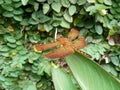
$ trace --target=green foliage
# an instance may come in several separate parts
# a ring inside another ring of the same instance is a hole
[[[83,50],[84,51],[92,56],[92,59],[99,63],[107,70],[120,79],[120,73],[119,75],[120,67],[119,62],[120,58],[119,53],[120,55],[120,47],[116,45],[110,46],[107,41],[107,37],[111,35],[118,34],[120,33],[120,20],[119,22],[120,16],[120,0],[0,0],[0,67],[1,71],[0,78],[0,85],[1,89],[12,90],[17,90],[33,88],[33,89],[50,90],[52,86],[51,79],[51,66],[50,61],[42,56],[42,53],[37,53],[33,51],[32,46],[37,43],[45,43],[53,41],[54,34],[57,27],[58,33],[65,35],[68,31],[67,30],[74,27],[80,30],[80,35],[85,36],[88,44]],[[64,34],[64,30],[66,30],[65,33]]]

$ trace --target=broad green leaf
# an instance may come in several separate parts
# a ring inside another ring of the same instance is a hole
[[[66,28],[70,28],[70,23],[69,23],[63,19],[62,20],[60,24],[60,26]]]
[[[103,33],[103,29],[101,25],[95,25],[95,29],[98,34],[102,34]]]
[[[52,71],[52,76],[55,88],[55,90],[76,90],[76,89],[72,81],[69,76],[68,76],[66,72],[63,71],[59,68],[53,68]]]
[[[101,67],[93,61],[76,52],[70,55],[65,58],[67,63],[71,70],[75,78],[78,82],[82,89],[83,90],[119,90],[120,88],[120,82],[113,77],[108,73]]]
[[[78,0],[77,3],[78,5],[82,5],[86,3],[86,0]]]
[[[104,3],[107,5],[112,5],[112,1],[110,0],[104,0]]]
[[[45,14],[49,11],[50,7],[49,4],[43,4],[43,13]]]
[[[73,17],[69,15],[70,14],[66,11],[64,15],[63,15],[65,20],[71,23],[72,21],[73,23]]]
[[[69,3],[76,4],[77,2],[77,0],[68,0],[71,2]]]
[[[63,6],[68,8],[70,5],[70,4],[69,0],[61,0],[61,2]]]
[[[23,5],[28,5],[26,4],[30,1],[28,0],[21,0]]]
[[[52,5],[52,9],[57,12],[59,13],[61,9],[62,5],[58,2],[53,2]]]
[[[69,7],[69,13],[71,16],[75,14],[76,10],[76,6],[72,5]]]

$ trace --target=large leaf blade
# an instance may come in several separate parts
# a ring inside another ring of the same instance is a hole
[[[59,68],[53,68],[52,71],[52,76],[55,88],[55,90],[76,90],[76,89],[72,81],[68,75],[66,74],[68,73],[66,73]]]
[[[85,57],[80,54],[76,52],[76,53],[73,54],[66,57],[66,61],[68,64],[70,68],[73,73],[74,76],[83,90],[119,90],[120,88],[120,83],[114,78],[109,74],[102,68],[99,65]]]

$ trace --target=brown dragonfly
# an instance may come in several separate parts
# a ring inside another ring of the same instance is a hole
[[[57,58],[62,58],[66,56],[75,52],[76,51],[82,54],[87,57],[91,57],[89,55],[81,51],[80,49],[84,48],[86,45],[86,41],[84,37],[82,36],[78,37],[79,33],[80,32],[75,29],[71,29],[71,30],[68,35],[67,38],[63,37],[64,36],[59,36],[55,42],[48,43],[46,44],[42,44],[34,45],[34,49],[37,53],[38,52],[50,49],[55,47],[60,46],[60,47],[55,50],[52,51],[44,55],[49,58],[54,58],[52,59]]]

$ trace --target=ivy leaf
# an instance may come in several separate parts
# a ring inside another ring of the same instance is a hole
[[[69,13],[71,16],[75,14],[74,13],[76,12],[76,7],[73,5],[72,4],[69,8]]]
[[[62,5],[61,4],[57,2],[53,2],[52,5],[52,9],[57,12],[59,13],[61,9]]]
[[[20,0],[22,1],[22,5],[27,5],[27,4],[29,0]]]
[[[50,7],[49,4],[44,4],[43,7],[43,13],[45,14],[49,11]]]
[[[103,30],[101,25],[95,25],[95,29],[98,34],[102,34]]]

